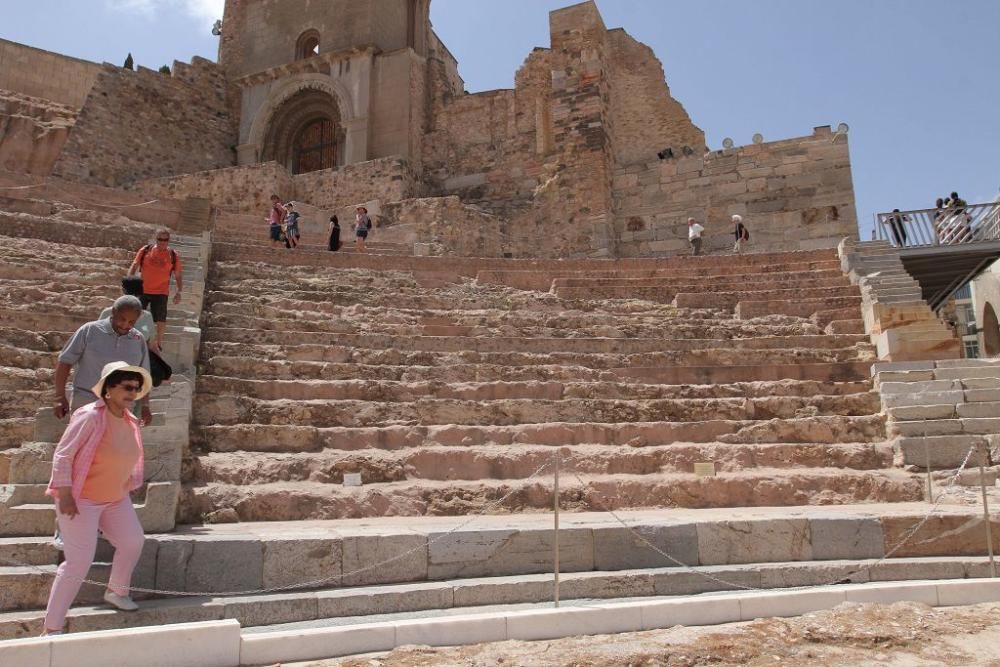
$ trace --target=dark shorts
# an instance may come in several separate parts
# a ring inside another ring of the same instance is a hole
[[[358,229],[356,232],[356,236],[359,238],[366,239],[368,235],[368,230],[366,229]]]
[[[140,299],[144,308],[151,312],[154,322],[165,322],[167,318],[168,295],[158,294],[144,294]]]
[[[269,229],[270,239],[272,241],[281,241],[281,229],[280,225],[270,225]]]

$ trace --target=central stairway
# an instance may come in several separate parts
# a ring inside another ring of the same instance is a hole
[[[180,519],[255,521],[464,514],[486,510],[518,512],[550,509],[552,474],[532,475],[559,451],[563,468],[577,472],[583,483],[564,499],[566,509],[777,506],[922,500],[921,482],[893,467],[879,400],[867,375],[874,356],[860,321],[858,289],[848,283],[833,252],[690,258],[642,262],[578,261],[571,271],[560,262],[524,262],[529,282],[514,259],[471,278],[478,260],[450,258],[451,276],[428,285],[418,271],[395,270],[400,258],[388,255],[351,256],[275,249],[271,263],[218,261],[213,267],[206,299],[193,445]],[[695,476],[695,463],[712,463],[715,475]],[[360,473],[362,487],[343,485],[348,473]]]

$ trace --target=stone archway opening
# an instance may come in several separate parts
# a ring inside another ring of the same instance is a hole
[[[984,356],[991,357],[995,357],[1000,356],[1000,323],[992,304],[986,303],[984,309],[982,328],[983,350]]]
[[[322,90],[306,89],[297,93],[284,102],[275,112],[270,121],[262,149],[262,161],[277,161],[296,174],[338,167],[344,164],[344,147],[346,134],[336,100],[328,93]]]

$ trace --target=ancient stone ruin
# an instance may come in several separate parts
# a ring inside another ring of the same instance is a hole
[[[429,0],[228,0],[218,62],[175,63],[171,74],[81,63],[2,41],[0,73],[0,271],[0,387],[11,397],[0,406],[0,639],[37,635],[58,554],[51,543],[54,509],[42,493],[61,428],[48,409],[56,353],[72,332],[108,305],[133,252],[165,224],[186,264],[184,301],[171,311],[165,350],[178,375],[153,393],[154,424],[145,431],[147,484],[135,499],[148,539],[134,581],[144,608],[129,617],[105,608],[79,607],[70,614],[69,631],[223,618],[255,626],[328,618],[547,600],[552,596],[554,468],[559,459],[563,598],[681,595],[711,590],[987,576],[981,508],[964,502],[965,473],[929,521],[928,467],[934,493],[974,448],[999,445],[1000,365],[958,360],[957,343],[923,303],[887,243],[858,243],[846,137],[822,127],[807,137],[707,152],[703,135],[664,85],[662,68],[649,49],[619,29],[607,30],[592,1],[551,13],[551,46],[531,52],[510,90],[465,95],[455,60],[429,26]],[[305,221],[300,249],[269,248],[263,218],[271,192],[296,201]],[[350,244],[350,210],[364,203],[377,220],[366,254]],[[753,230],[752,253],[732,255],[728,219],[743,214]],[[686,257],[686,217],[705,222],[707,257]],[[344,248],[327,251],[324,220],[335,211],[344,223]],[[26,66],[78,69],[60,86]],[[106,578],[109,549],[103,544],[91,578]],[[183,102],[144,105],[143,114],[117,114],[142,99]],[[101,587],[84,586],[81,605],[99,602]]]

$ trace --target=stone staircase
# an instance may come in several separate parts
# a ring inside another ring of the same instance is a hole
[[[897,250],[887,241],[858,242],[852,239],[844,239],[839,248],[842,268],[852,282],[860,287],[864,299],[862,308],[865,327],[878,351],[879,360],[900,362],[914,360],[958,359],[960,355],[960,340],[935,314],[924,300],[919,285],[904,269]]]
[[[269,225],[265,218],[266,210],[259,215],[249,215],[219,210],[215,223],[216,237],[239,244],[255,244],[270,250]],[[320,215],[318,211],[311,215],[304,213],[299,225],[302,236],[297,251],[328,251],[328,216]],[[414,249],[398,243],[381,241],[379,228],[375,228],[370,234],[366,243],[366,252],[370,254],[411,255]],[[341,240],[342,246],[338,252],[349,254],[356,253],[355,237],[351,227],[353,219],[341,220]]]
[[[191,593],[179,598],[139,592],[144,608],[132,616],[84,605],[71,612],[70,631],[231,617],[251,626],[394,612],[545,600],[551,597],[553,460],[561,460],[563,598],[677,595],[747,586],[763,588],[851,581],[985,576],[981,516],[975,507],[950,506],[912,536],[908,532],[927,514],[922,477],[899,467],[869,370],[877,355],[861,320],[862,292],[841,273],[839,259],[829,251],[699,258],[553,261],[411,256],[403,247],[368,253],[327,252],[322,242],[291,252],[266,247],[264,220],[219,213],[204,299],[190,447],[180,466],[184,483],[174,532],[150,535],[133,585]],[[0,538],[0,573],[0,639],[36,633],[57,556],[43,532]],[[32,339],[27,328],[3,343],[23,359],[4,382],[30,393],[29,368],[46,368],[60,339]],[[46,445],[31,445],[2,459],[0,475],[40,475],[46,464]],[[10,431],[26,442],[37,425],[29,414]],[[104,548],[90,576],[101,581],[109,555]],[[82,603],[94,602],[99,587],[85,587]],[[93,284],[116,285],[107,275]]]

